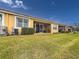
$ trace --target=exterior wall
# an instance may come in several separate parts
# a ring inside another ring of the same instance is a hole
[[[34,21],[31,19],[29,19],[28,27],[30,28],[34,28]]]
[[[21,33],[21,27],[16,27],[16,16],[15,15],[7,14],[5,12],[4,17],[5,21],[5,25],[8,29],[8,32],[11,33],[12,33],[13,28],[18,29],[20,35]],[[29,28],[33,28],[33,24],[34,26],[33,21],[32,19],[28,19],[29,21],[28,22],[28,26]],[[23,17],[17,16],[20,18],[25,18]]]
[[[21,20],[25,19],[28,20],[28,25],[25,26],[30,27],[30,25],[29,25],[31,21],[29,21],[29,19],[25,17],[19,16],[15,16],[15,27],[13,28],[18,29],[19,34],[21,34],[21,30],[23,26],[23,25],[22,23],[22,27],[17,27],[16,24],[17,20],[16,17],[21,18],[23,19]]]
[[[58,33],[58,25],[54,24],[51,24],[51,33]]]
[[[15,22],[15,16],[10,14],[4,14],[5,24],[5,25],[8,29],[8,32],[11,33],[12,33],[12,30],[14,26]]]
[[[5,24],[5,25],[8,29],[8,32],[11,33],[12,33],[12,29],[17,27],[15,27],[15,20],[16,22],[15,15],[8,14],[4,14]],[[51,33],[58,33],[58,25],[55,24],[51,24]],[[29,19],[28,24],[29,29],[30,28],[34,28],[34,20],[33,19]],[[19,33],[21,33],[21,28],[16,28],[18,29],[19,29]],[[53,28],[56,27],[56,29]]]
[[[21,33],[21,27],[20,28],[18,28],[15,26],[16,25],[16,19],[15,19],[15,15],[12,14],[8,14],[8,13],[3,13],[4,14],[4,23],[5,25],[3,25],[7,27],[9,33],[12,33],[13,30],[13,28],[19,29],[19,31]],[[51,33],[58,33],[58,25],[55,24],[52,24],[49,27],[46,27],[49,28],[51,30]],[[29,28],[34,28],[34,19],[31,18],[28,18],[29,21],[28,21],[28,26]],[[47,24],[50,24],[50,23],[47,23]],[[22,18],[24,18],[23,16]],[[55,30],[54,28],[56,28]],[[51,28],[50,27],[51,26]],[[38,20],[38,19],[37,19]],[[38,22],[39,22],[39,21]]]

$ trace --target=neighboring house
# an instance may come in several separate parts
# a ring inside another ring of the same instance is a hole
[[[45,20],[43,19],[30,16],[23,15],[18,13],[11,12],[6,10],[0,9],[0,27],[3,28],[1,27],[6,27],[7,28],[7,32],[10,34],[14,31],[15,32],[19,32],[20,35],[21,31],[22,26],[23,27],[30,28],[34,28],[36,33],[42,32],[47,33],[58,33],[58,24],[55,23],[48,20]],[[4,29],[4,31],[5,31],[5,30]],[[1,33],[1,32],[0,31],[0,33]]]
[[[59,24],[58,28],[59,30],[59,32],[72,32],[72,28],[70,26]]]

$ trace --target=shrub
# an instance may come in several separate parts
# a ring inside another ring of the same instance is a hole
[[[21,33],[23,35],[29,35],[34,34],[34,29],[32,28],[22,28]]]
[[[63,30],[59,30],[60,33],[65,33],[65,31]]]

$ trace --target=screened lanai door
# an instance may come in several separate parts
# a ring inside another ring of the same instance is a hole
[[[2,26],[2,14],[0,14],[0,26]]]

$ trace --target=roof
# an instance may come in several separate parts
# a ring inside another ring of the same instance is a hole
[[[46,23],[53,24],[57,24],[59,23],[53,22],[53,21],[41,18],[33,17],[29,16],[29,18],[35,21]]]
[[[3,9],[0,8],[0,12],[5,13],[6,13],[14,15],[19,16],[27,17],[29,15],[24,15],[24,14],[11,11]]]
[[[3,9],[0,8],[0,12],[5,13],[7,13],[18,16],[27,17],[33,19],[35,21],[37,21],[45,23],[53,24],[57,24],[59,23],[53,22],[53,21],[41,18],[39,18],[32,16],[27,15],[20,13],[15,12]]]
[[[67,25],[61,24],[57,24],[60,26],[65,26]]]

